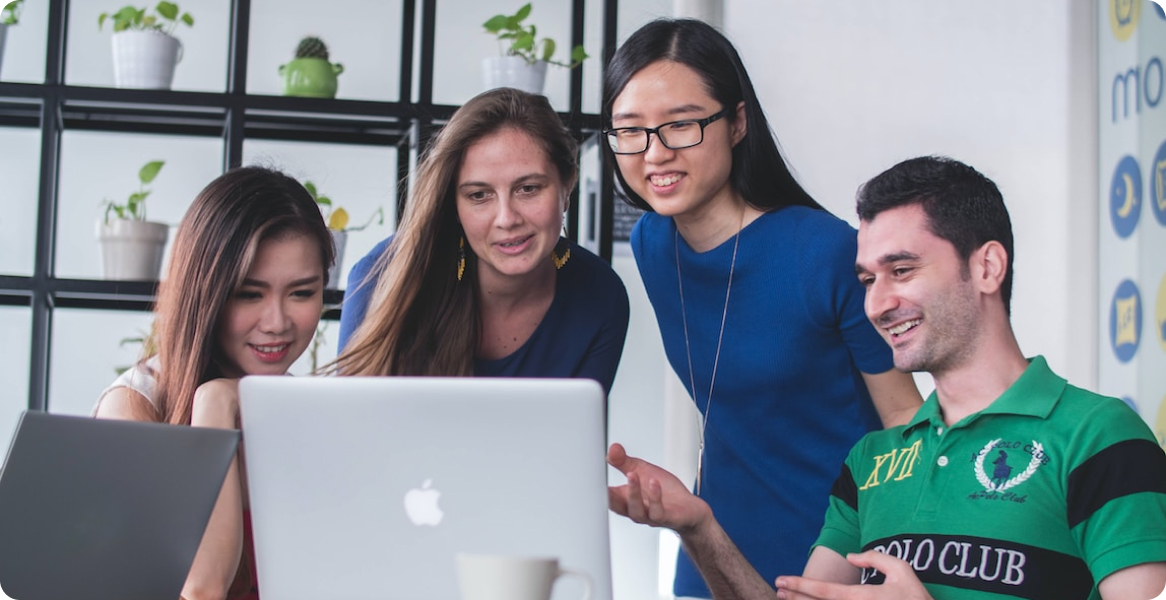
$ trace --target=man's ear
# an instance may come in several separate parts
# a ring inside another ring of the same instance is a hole
[[[1008,261],[1007,252],[998,241],[989,241],[973,252],[969,260],[972,279],[978,290],[987,295],[998,293],[1006,276]]]

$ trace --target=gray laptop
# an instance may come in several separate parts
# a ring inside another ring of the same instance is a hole
[[[373,377],[247,377],[240,383],[240,400],[259,585],[263,596],[285,600],[331,598],[344,599],[457,600],[455,553],[470,552],[559,557],[561,566],[588,572],[596,584],[594,600],[610,600],[612,591],[606,482],[604,396],[600,385],[589,380]],[[582,598],[582,583],[568,577],[555,584],[555,600]]]
[[[238,431],[197,428],[58,415],[28,411],[20,417],[0,478],[0,584],[5,594],[18,600],[178,598],[239,440]]]

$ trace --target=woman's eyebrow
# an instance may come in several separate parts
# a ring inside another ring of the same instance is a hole
[[[681,106],[675,107],[668,110],[665,114],[670,115],[676,115],[702,111],[705,107],[695,104],[687,104]],[[613,122],[618,120],[627,119],[631,119],[641,117],[640,113],[632,112],[622,112],[613,114],[612,119]]]

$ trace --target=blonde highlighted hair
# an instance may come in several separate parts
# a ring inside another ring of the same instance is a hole
[[[471,376],[481,328],[478,308],[476,259],[467,244],[464,250],[465,268],[462,280],[458,281],[459,243],[463,235],[456,208],[457,179],[466,150],[480,140],[505,128],[513,128],[535,139],[555,167],[566,190],[574,186],[578,170],[577,143],[563,125],[546,98],[506,87],[481,93],[462,106],[434,138],[419,167],[415,186],[395,237],[362,284],[375,286],[366,315],[339,357],[328,368],[343,375],[396,375]]]

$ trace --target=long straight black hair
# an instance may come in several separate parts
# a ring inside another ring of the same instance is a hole
[[[824,210],[802,187],[793,176],[779,150],[777,142],[758,100],[750,79],[735,48],[727,38],[707,23],[691,19],[659,19],[648,23],[632,34],[616,52],[605,72],[601,118],[606,126],[611,126],[613,104],[630,79],[643,68],[662,60],[683,64],[697,72],[703,80],[707,93],[727,108],[729,120],[736,116],[735,107],[743,100],[747,122],[746,136],[733,148],[730,184],[750,204],[763,212],[793,205],[801,205]],[[650,205],[629,187],[617,166],[616,175],[630,202],[643,210],[653,211]],[[611,159],[615,157],[605,143],[601,144]]]
[[[328,271],[334,260],[333,239],[313,198],[299,182],[284,173],[261,167],[238,167],[218,176],[197,195],[177,228],[166,277],[160,282],[151,341],[162,367],[157,376],[158,421],[174,424],[190,424],[194,394],[200,384],[221,377],[232,366],[218,347],[218,333],[226,306],[244,281],[263,242],[302,235],[313,242],[319,250],[322,280],[326,283]]]

